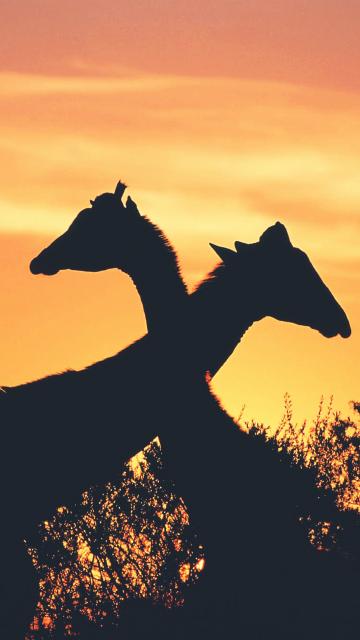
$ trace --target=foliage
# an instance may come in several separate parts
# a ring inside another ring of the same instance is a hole
[[[176,495],[170,482],[163,472],[161,461],[161,452],[158,442],[153,441],[146,449],[124,466],[118,485],[108,483],[105,487],[92,487],[83,494],[81,504],[71,508],[59,507],[53,517],[40,525],[37,540],[33,540],[30,552],[40,578],[40,600],[28,638],[53,638],[55,633],[61,637],[76,636],[76,627],[84,625],[83,616],[102,627],[111,626],[118,620],[124,601],[146,599],[155,604],[173,607],[183,603],[185,589],[196,580],[204,564],[202,548],[190,526],[185,504]]]
[[[95,629],[110,629],[121,623],[126,603],[140,601],[172,609],[184,603],[188,587],[199,579],[205,563],[205,551],[190,524],[185,504],[177,495],[162,466],[160,445],[156,439],[122,469],[118,483],[89,489],[83,494],[81,504],[71,507],[59,507],[53,517],[40,525],[37,539],[31,540],[30,551],[40,579],[40,599],[32,627],[27,636],[28,640],[74,637],[91,637],[91,632],[81,633],[89,620]],[[241,426],[251,438],[261,439],[263,446],[275,448],[296,491],[296,498],[299,502],[300,524],[312,544],[321,552],[327,551],[360,564],[359,530],[360,492],[360,403],[352,403],[355,417],[345,419],[321,402],[318,414],[312,424],[305,423],[299,427],[293,422],[291,399],[286,395],[284,418],[275,433],[265,426],[254,423]]]
[[[298,468],[312,470],[318,490],[317,503],[307,513],[305,508],[302,519],[307,529],[310,540],[319,550],[326,551],[332,550],[349,557],[360,565],[360,403],[352,402],[353,416],[344,418],[332,408],[332,397],[327,407],[324,406],[324,399],[320,401],[318,412],[312,423],[304,422],[300,427],[294,423],[291,399],[286,394],[284,417],[275,433],[264,427],[260,429],[266,436],[269,442],[276,443],[280,451],[285,451],[296,464]]]

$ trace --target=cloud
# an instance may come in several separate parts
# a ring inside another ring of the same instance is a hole
[[[56,94],[67,95],[87,94],[85,95],[100,94],[138,93],[161,90],[181,86],[186,86],[196,83],[196,79],[178,77],[174,76],[150,75],[128,75],[121,77],[97,77],[45,75],[30,74],[10,72],[0,72],[0,98],[26,96],[43,96]]]
[[[69,212],[60,208],[53,210],[33,204],[29,204],[23,205],[0,199],[0,225],[1,233],[14,233],[25,234],[29,233],[49,235],[56,234],[63,232],[69,216]]]
[[[0,230],[58,232],[97,193],[110,189],[119,177],[125,178],[142,207],[171,233],[191,245],[192,238],[205,247],[208,241],[232,242],[237,236],[246,241],[255,240],[264,228],[279,218],[288,225],[295,238],[323,258],[329,251],[335,260],[359,255],[354,238],[359,232],[360,189],[358,158],[360,150],[360,131],[357,115],[360,98],[354,94],[316,90],[293,85],[222,78],[195,78],[139,75],[119,78],[58,77],[3,73],[0,85],[0,149],[4,160],[0,184],[1,201]]]

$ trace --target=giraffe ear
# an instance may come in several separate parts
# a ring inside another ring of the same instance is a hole
[[[230,265],[234,264],[235,260],[237,260],[237,253],[234,251],[230,249],[216,245],[212,243],[209,243],[211,247],[220,258],[225,265]]]
[[[122,197],[126,188],[127,188],[127,185],[121,181],[119,181],[116,186],[115,190],[114,191],[114,195],[121,200]]]
[[[132,200],[130,196],[128,196],[126,203],[126,209],[131,213],[140,217],[141,215],[137,207],[136,203]]]
[[[244,254],[248,252],[249,250],[250,245],[244,242],[239,241],[235,241],[235,247],[237,254]]]
[[[276,223],[264,231],[259,240],[262,245],[270,248],[281,249],[291,248],[292,246],[289,236],[286,229],[284,225],[277,221]]]

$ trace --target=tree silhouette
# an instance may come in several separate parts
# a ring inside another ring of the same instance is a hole
[[[159,444],[155,440],[148,448],[124,467],[119,484],[110,484],[90,489],[84,493],[81,504],[71,509],[59,508],[53,519],[41,525],[32,554],[41,578],[41,599],[36,614],[35,627],[27,638],[76,637],[77,633],[86,638],[100,637],[112,638],[111,633],[130,633],[134,637],[142,637],[145,630],[153,629],[155,637],[166,637],[170,629],[190,633],[194,622],[182,606],[201,579],[207,553],[191,525],[185,504],[177,496],[163,468]],[[360,426],[358,420],[345,419],[330,410],[318,414],[313,424],[299,428],[292,421],[291,403],[287,398],[285,417],[276,433],[270,437],[268,428],[254,423],[241,427],[248,430],[249,436],[278,451],[286,470],[285,477],[293,485],[296,481],[301,502],[298,507],[303,534],[319,552],[319,560],[324,552],[355,569],[345,575],[354,579],[345,587],[348,606],[358,597],[360,546],[357,483],[360,471],[357,443]],[[344,598],[340,597],[337,618],[349,619],[348,627],[353,634],[357,621],[356,611],[344,610]],[[329,627],[324,620],[320,629],[316,629],[317,638],[331,637],[333,620]],[[228,543],[225,536],[221,543],[223,561],[227,563]],[[285,628],[279,607],[277,633],[283,633]],[[344,481],[344,464],[338,464],[344,458],[349,473]],[[329,580],[337,576],[332,564]],[[344,633],[345,626],[335,627],[337,633]],[[350,495],[352,499],[347,504],[343,498]],[[288,559],[296,566],[296,557]],[[319,489],[314,491],[314,477]],[[315,631],[308,629],[308,638]],[[294,638],[298,631],[293,625]]]
[[[198,578],[204,563],[204,550],[189,522],[186,506],[174,492],[174,488],[163,471],[159,442],[155,441],[124,467],[118,484],[107,483],[104,487],[92,487],[83,494],[81,503],[72,508],[60,507],[52,519],[41,524],[37,536],[32,542],[31,554],[40,577],[41,597],[30,637],[52,637],[55,631],[70,635],[74,633],[74,614],[81,614],[102,627],[111,626],[118,621],[125,602],[143,600],[169,608],[183,604],[186,590]]]

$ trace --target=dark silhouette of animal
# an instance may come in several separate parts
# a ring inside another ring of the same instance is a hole
[[[315,328],[328,337],[341,333],[345,338],[351,333],[347,318],[304,254],[292,246],[283,225],[278,223],[265,232],[257,244],[236,243],[236,251],[214,246],[223,262],[187,301],[183,288],[178,294],[180,301],[171,317],[166,303],[162,298],[159,317],[159,297],[155,296],[158,319],[152,323],[151,341],[154,360],[150,364],[152,379],[146,377],[145,389],[136,385],[137,396],[147,398],[145,419],[153,423],[161,437],[165,457],[180,491],[190,508],[193,519],[198,523],[208,550],[206,598],[199,599],[213,609],[219,600],[219,591],[228,595],[221,602],[239,598],[245,605],[246,617],[254,613],[251,591],[260,580],[270,588],[269,576],[280,570],[284,580],[295,580],[289,573],[289,558],[297,548],[297,582],[304,588],[304,566],[313,566],[315,554],[300,538],[296,517],[299,513],[295,498],[277,454],[239,431],[211,394],[204,376],[206,370],[214,371],[229,354],[251,324],[267,315]],[[96,239],[100,236],[103,242],[105,228],[113,244],[122,209],[114,194],[104,194],[100,200],[95,200],[93,208],[81,213],[70,229],[31,263],[32,272],[52,274],[63,268],[78,269],[90,271],[119,266],[130,274],[146,302],[144,309],[148,315],[153,303],[152,291],[157,285],[147,267],[143,252],[134,256],[135,268],[128,263],[124,269],[123,256],[110,252],[96,251]],[[130,429],[138,430],[137,421],[143,416],[134,403],[133,414],[125,414]],[[232,569],[219,551],[226,533],[226,547],[231,551]],[[204,367],[208,350],[212,353],[213,362]],[[138,216],[137,208],[130,200],[126,206]],[[270,601],[279,596],[278,582]],[[119,383],[115,366],[112,371],[115,383]],[[219,349],[218,332],[225,337]],[[239,585],[239,575],[243,575],[243,583]],[[134,383],[129,369],[130,383]]]

